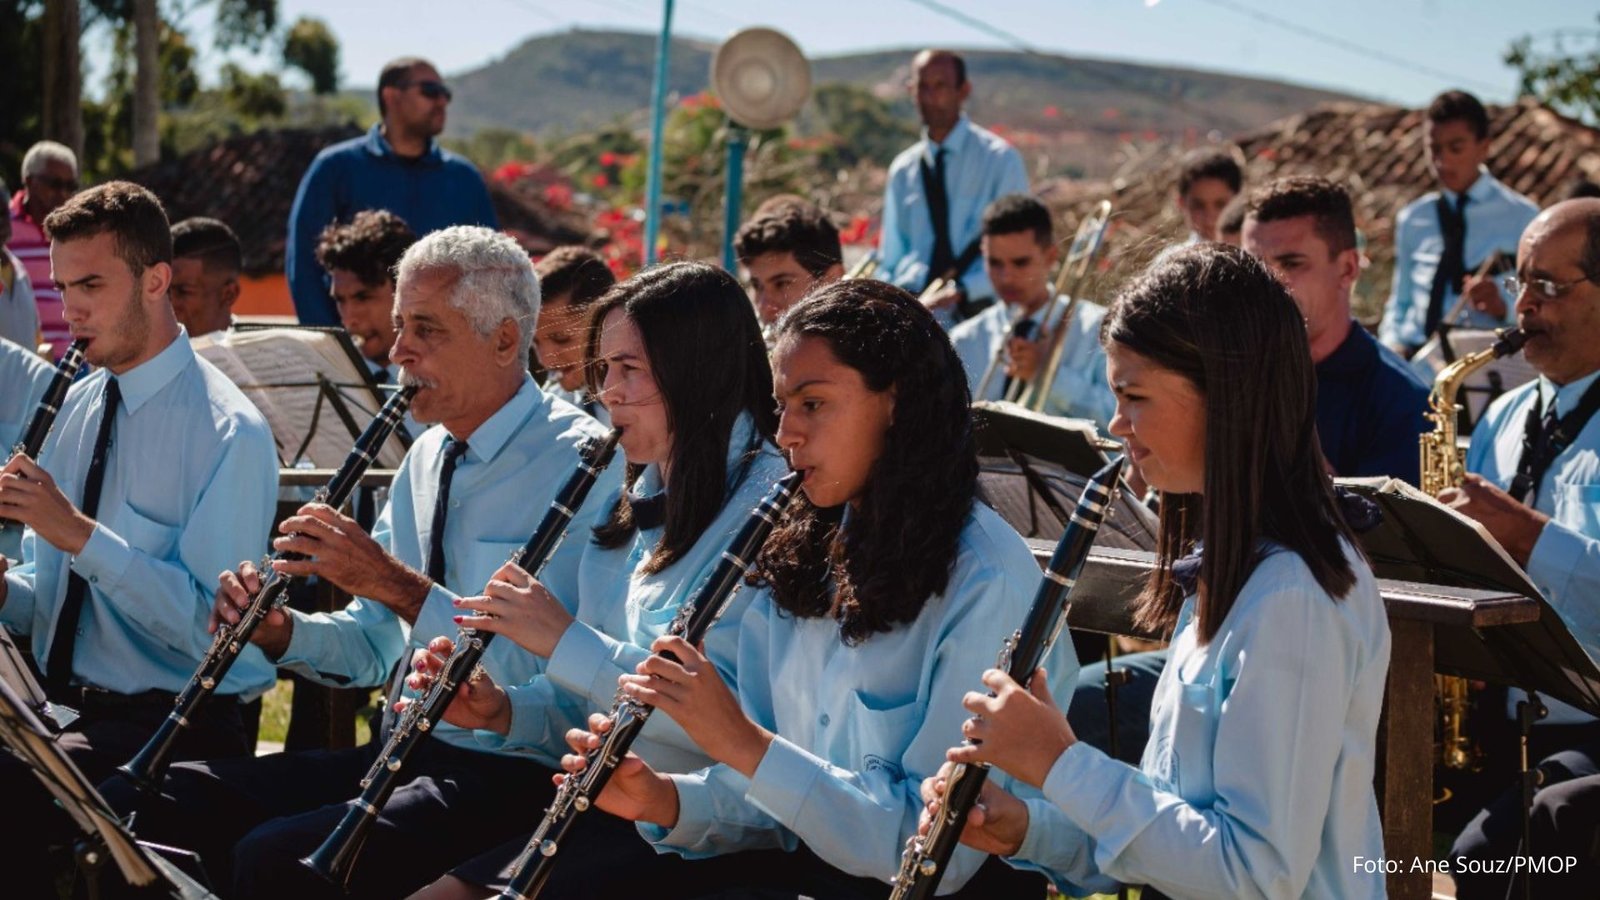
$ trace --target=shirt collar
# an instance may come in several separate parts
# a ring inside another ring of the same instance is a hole
[[[1495,179],[1484,164],[1480,164],[1478,168],[1478,176],[1464,194],[1476,204],[1481,204],[1492,197],[1494,190]],[[1441,193],[1459,205],[1459,195],[1441,188]]]
[[[442,154],[437,141],[430,138],[427,151],[420,157],[414,159],[400,156],[382,134],[382,126],[381,122],[372,126],[367,135],[365,145],[367,152],[376,157],[393,159],[397,161],[422,163],[433,165],[442,161]]]
[[[10,218],[33,223],[26,211],[27,190],[23,189],[13,194],[9,207]]]
[[[180,327],[179,333],[167,347],[153,357],[119,376],[111,376],[117,378],[122,403],[130,414],[136,413],[141,406],[161,390],[189,366],[193,364],[196,357],[185,330]]]
[[[1547,378],[1541,375],[1539,379],[1539,394],[1541,409],[1548,410],[1553,396],[1558,417],[1565,416],[1573,411],[1586,391],[1600,376],[1600,369],[1574,381],[1558,387]]]
[[[1375,344],[1359,323],[1352,320],[1350,329],[1346,337],[1331,354],[1313,367],[1320,378],[1332,375],[1366,371],[1372,366],[1372,357],[1376,356]]]
[[[947,155],[959,155],[971,137],[970,121],[964,111],[943,142],[937,144],[931,140],[926,127],[922,129],[923,156],[931,164],[934,160],[934,154],[937,149],[941,148],[947,151]]]
[[[482,463],[492,461],[529,418],[533,413],[549,404],[549,399],[529,375],[525,374],[517,392],[501,407],[466,437],[469,447],[466,455],[471,462]]]

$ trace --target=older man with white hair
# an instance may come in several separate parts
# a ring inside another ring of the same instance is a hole
[[[54,141],[39,141],[26,152],[22,165],[23,189],[11,198],[9,205],[10,238],[5,242],[8,248],[22,263],[30,280],[37,305],[37,313],[44,340],[53,344],[58,354],[70,340],[61,294],[52,281],[49,254],[50,242],[44,233],[43,224],[47,216],[73,196],[79,188],[78,160],[70,148]]]
[[[527,540],[579,459],[579,445],[603,430],[577,408],[544,394],[528,375],[528,351],[541,297],[528,256],[508,237],[474,225],[433,232],[408,249],[399,264],[394,312],[398,335],[390,358],[401,367],[401,383],[419,387],[411,410],[420,422],[438,423],[416,439],[396,475],[388,502],[369,537],[354,520],[325,505],[309,504],[282,524],[276,548],[306,554],[305,561],[275,563],[281,572],[327,579],[356,598],[341,611],[325,614],[273,612],[251,638],[280,665],[329,686],[381,686],[399,662],[436,637],[456,635],[454,599],[481,591],[493,573]],[[289,752],[259,758],[173,766],[161,799],[145,803],[125,786],[109,783],[107,794],[121,811],[139,810],[140,837],[199,851],[216,887],[232,898],[342,896],[296,862],[319,846],[340,820],[376,754],[375,744],[350,750]],[[550,797],[556,756],[511,755],[474,732],[441,724],[411,758],[402,784],[382,810],[351,880],[356,896],[403,897],[451,865],[517,834]],[[508,640],[489,647],[482,664],[499,684],[524,684],[542,669],[544,662]],[[260,582],[256,569],[246,561],[220,579],[213,616],[232,623]],[[565,542],[540,575],[558,596],[574,596],[582,539]],[[584,713],[551,691],[550,728],[556,737]],[[588,522],[619,481],[617,466],[597,485],[579,519]]]

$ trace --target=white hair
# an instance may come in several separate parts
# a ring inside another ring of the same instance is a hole
[[[76,176],[78,172],[78,164],[76,156],[70,148],[60,143],[46,140],[35,143],[25,154],[20,171],[24,179],[42,174],[48,165],[54,161],[70,166]]]
[[[397,285],[425,271],[453,271],[458,276],[448,303],[462,311],[481,336],[488,337],[506,319],[511,319],[517,327],[520,353],[526,360],[541,305],[540,287],[528,254],[509,236],[481,226],[454,226],[427,234],[407,249],[397,266]]]

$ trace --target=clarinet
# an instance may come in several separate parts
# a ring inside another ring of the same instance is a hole
[[[525,850],[518,856],[509,886],[499,895],[502,900],[528,900],[538,896],[553,871],[555,854],[579,814],[588,811],[646,724],[654,708],[630,699],[619,690],[608,715],[611,726],[600,747],[587,754],[587,767],[581,774],[567,774]],[[692,645],[698,645],[723,611],[800,483],[800,474],[791,472],[778,481],[753,511],[725,549],[714,571],[679,609],[667,632],[681,637]],[[671,652],[662,655],[670,659],[677,659]]]
[[[287,600],[289,587],[297,578],[279,573],[270,565],[274,560],[293,561],[305,559],[305,554],[280,550],[263,562],[261,584],[237,623],[230,625],[219,621],[215,637],[198,667],[175,702],[174,709],[138,753],[116,771],[147,793],[159,793],[175,747],[199,707],[213,694],[246,646],[255,629],[270,613],[282,607]],[[381,447],[401,421],[418,388],[406,386],[390,396],[360,436],[353,449],[327,484],[318,490],[311,501],[339,507],[345,503],[375,459]]]
[[[1124,458],[1118,458],[1091,476],[1048,565],[1022,627],[1006,639],[996,666],[1025,687],[1065,626],[1072,587],[1082,570],[1097,532],[1109,508]],[[990,766],[957,764],[948,776],[944,799],[926,837],[909,840],[898,873],[893,880],[892,900],[925,900],[933,897],[987,776]]]
[[[454,649],[425,695],[410,705],[395,725],[367,775],[361,780],[362,794],[351,802],[338,825],[313,853],[299,861],[330,882],[345,888],[375,818],[399,783],[407,760],[443,717],[459,685],[472,677],[494,635],[463,627],[457,634]],[[599,476],[612,461],[621,432],[614,429],[603,438],[588,440],[581,450],[579,466],[562,487],[528,542],[510,557],[509,561],[536,576],[563,540],[570,523]]]
[[[69,389],[84,364],[84,355],[88,340],[80,339],[73,342],[58,363],[56,369],[36,410],[21,438],[11,449],[10,458],[20,454],[36,461],[46,439],[51,431]],[[5,530],[11,520],[0,518],[0,531]]]

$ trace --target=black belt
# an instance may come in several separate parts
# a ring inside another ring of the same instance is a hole
[[[171,691],[151,690],[133,694],[125,694],[91,685],[74,685],[57,692],[63,696],[51,698],[53,702],[62,703],[82,711],[93,708],[170,707],[175,706],[177,695]]]

